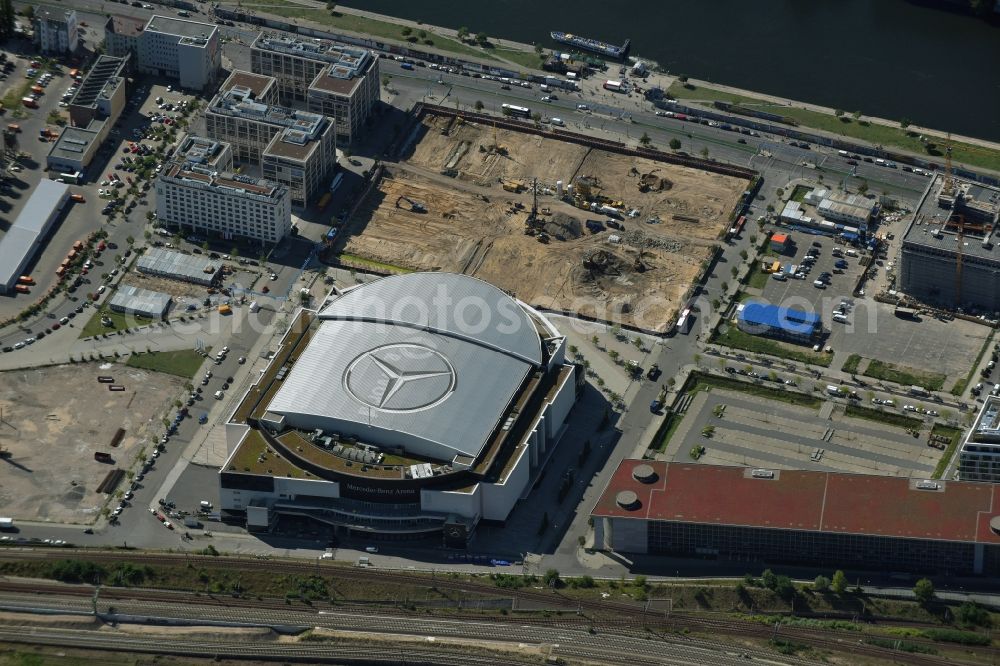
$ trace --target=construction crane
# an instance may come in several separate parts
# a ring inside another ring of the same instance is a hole
[[[951,134],[948,132],[947,137],[945,160],[945,176],[942,191],[946,196],[953,196],[955,188],[953,177],[952,150]]]

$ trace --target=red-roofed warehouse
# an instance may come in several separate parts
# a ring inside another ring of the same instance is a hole
[[[759,560],[803,564],[834,564],[845,567],[899,571],[998,575],[1000,564],[1000,486],[968,482],[915,479],[794,470],[772,470],[631,460],[622,461],[592,512],[595,522],[596,546],[622,552]]]

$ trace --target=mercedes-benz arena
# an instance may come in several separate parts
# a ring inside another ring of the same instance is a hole
[[[447,544],[463,545],[480,520],[503,522],[519,500],[525,497],[560,439],[583,376],[565,358],[566,340],[543,315],[491,285],[468,276],[444,273],[415,273],[384,278],[332,294],[317,311],[300,310],[266,371],[241,401],[226,428],[230,455],[220,472],[221,508],[231,518],[244,516],[249,531],[268,531],[280,515],[309,517],[348,532],[403,537],[442,535]]]

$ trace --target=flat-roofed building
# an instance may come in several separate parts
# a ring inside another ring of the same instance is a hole
[[[1000,397],[991,396],[987,397],[973,425],[968,432],[959,454],[959,476],[962,480],[995,483],[1000,483]]]
[[[62,129],[56,142],[52,144],[46,159],[47,166],[50,172],[67,173],[84,172],[97,153],[100,146],[107,136],[110,124],[107,120],[95,120],[86,127],[79,127],[67,126]]]
[[[76,51],[79,45],[79,39],[78,18],[75,10],[60,11],[55,8],[37,7],[34,12],[32,22],[34,33],[34,41],[42,53],[55,54],[71,53]]]
[[[305,39],[289,36],[260,33],[251,46],[251,68],[253,72],[275,77],[280,101],[288,105],[304,103],[309,110],[332,118],[336,124],[337,140],[339,144],[351,144],[359,137],[379,98],[379,57],[370,50],[319,39]]]
[[[784,469],[773,469],[625,459],[617,468],[592,511],[596,549],[651,556],[727,560],[897,572],[997,576],[1000,572],[1000,486],[969,482]]]
[[[231,75],[205,111],[206,136],[232,144],[234,158],[237,162],[260,165],[264,179],[287,186],[293,208],[304,208],[324,190],[336,165],[335,131],[331,120],[319,114],[272,105],[260,99],[270,100],[273,89],[252,74],[238,71]]]
[[[211,238],[245,239],[271,244],[278,242],[291,231],[291,207],[288,187],[265,180],[232,173],[232,150],[228,143],[188,135],[181,143],[177,151],[156,181],[157,215],[161,221],[178,226],[186,230],[203,232]]]
[[[134,314],[154,318],[164,318],[173,298],[168,294],[145,289],[129,285],[121,285],[116,290],[108,304],[111,310],[127,314]]]
[[[1000,188],[953,178],[950,183],[942,174],[929,179],[928,185],[903,235],[898,290],[918,300],[947,308],[962,307],[989,312],[1000,312],[1000,244],[998,238],[1000,215]],[[957,270],[961,242],[961,271]]]
[[[130,57],[127,53],[124,57],[116,57],[101,55],[81,82],[69,104],[70,123],[77,127],[88,127],[93,120],[108,120],[111,126],[117,121],[127,102],[128,92],[127,71],[130,65]]]
[[[221,68],[221,49],[217,25],[163,16],[152,16],[138,38],[138,68],[142,72],[178,80],[181,87],[201,91],[215,81]]]
[[[151,248],[139,257],[135,265],[137,270],[142,273],[186,281],[207,286],[212,284],[221,273],[222,266],[221,262],[198,256],[161,248]]]
[[[138,45],[139,39],[148,20],[129,16],[111,15],[105,23],[105,52],[111,56],[118,57],[131,56],[133,64],[138,60]]]
[[[0,294],[5,294],[13,291],[19,277],[34,257],[36,251],[42,244],[69,197],[69,186],[58,181],[43,179],[39,183],[15,220],[0,241]]]

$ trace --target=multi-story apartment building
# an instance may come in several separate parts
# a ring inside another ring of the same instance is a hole
[[[234,157],[238,162],[259,165],[265,179],[285,185],[290,191],[292,208],[303,208],[325,188],[336,166],[335,133],[333,123],[322,115],[269,104],[274,91],[274,79],[238,71],[233,73],[207,107],[205,115],[207,137],[232,144]]]
[[[304,103],[309,110],[332,118],[335,122],[338,145],[349,145],[360,135],[364,124],[369,118],[379,98],[379,59],[372,51],[325,40],[305,40],[292,37],[261,33],[251,45],[251,70],[256,73],[276,78],[279,99],[282,104],[291,105]]]
[[[42,53],[58,54],[75,52],[78,47],[79,43],[78,21],[75,9],[62,12],[38,6],[35,10],[33,18],[34,40]]]
[[[118,57],[131,56],[132,64],[138,60],[138,46],[139,38],[145,28],[147,21],[143,19],[126,16],[113,15],[108,17],[105,26],[105,52],[111,56]]]
[[[177,79],[181,87],[196,90],[203,90],[217,78],[221,65],[221,50],[218,30],[215,25],[193,21],[153,15],[138,38],[138,69],[145,73]]]
[[[189,135],[181,143],[177,151],[156,182],[158,219],[187,231],[203,233],[213,238],[248,239],[264,244],[278,243],[291,229],[291,212],[289,190],[285,186],[265,180],[232,173],[232,147],[226,143]]]

